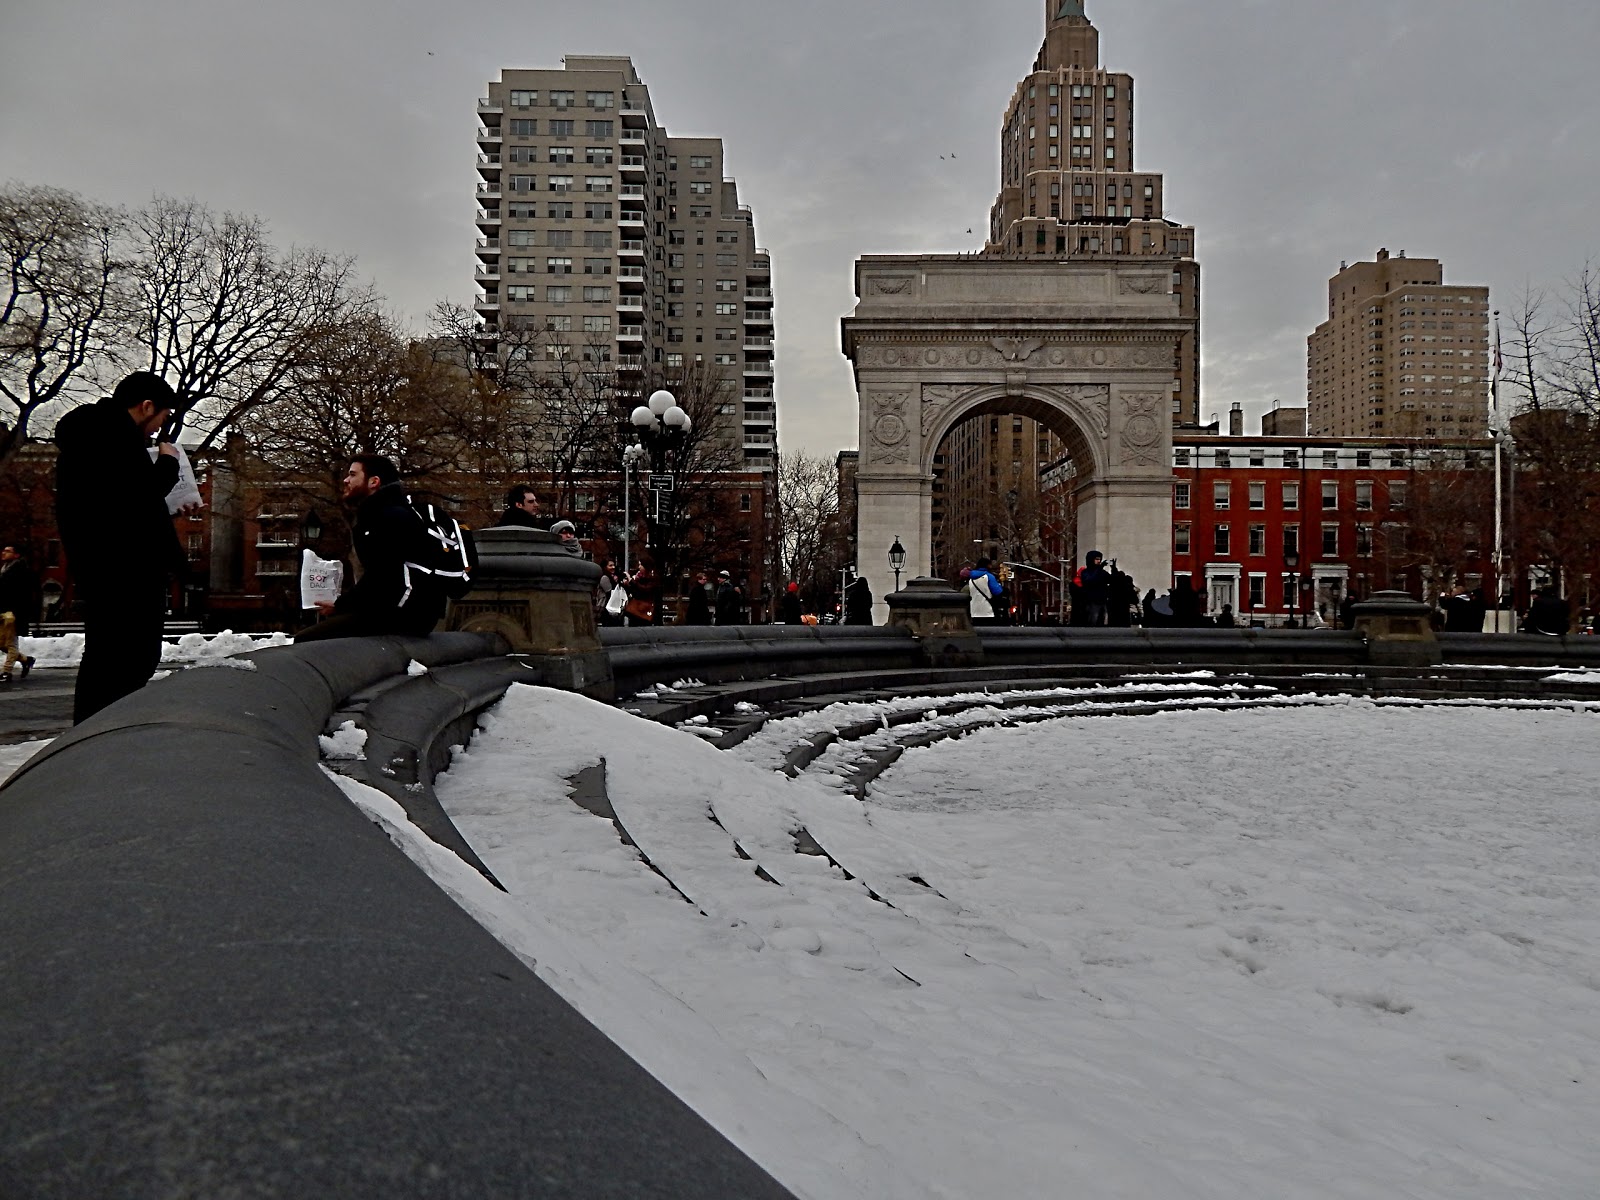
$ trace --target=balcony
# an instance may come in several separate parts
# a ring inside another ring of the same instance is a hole
[[[491,312],[498,313],[501,307],[498,294],[490,296],[481,297],[474,301],[474,308],[477,312],[484,313]]]
[[[776,418],[775,412],[770,411],[754,413],[748,411],[743,415],[742,422],[747,431],[753,428],[771,428],[775,426]]]
[[[619,245],[619,254],[624,257],[642,257],[646,254],[645,243],[642,239],[623,239]]]
[[[619,143],[625,147],[634,146],[642,148],[645,144],[645,130],[625,127],[620,132]]]
[[[647,227],[646,214],[641,210],[625,210],[620,210],[618,219],[619,227],[643,229]]]
[[[487,97],[480,97],[477,101],[477,111],[481,114],[503,114],[504,110],[502,105]]]
[[[500,153],[478,153],[477,158],[477,164],[480,169],[492,168],[493,173],[498,173],[502,161]]]
[[[480,257],[498,257],[500,246],[500,239],[496,237],[481,237],[476,240],[476,246]]]
[[[620,116],[625,123],[630,122],[634,123],[647,124],[648,120],[647,110],[633,101],[625,99],[618,111]]]
[[[744,450],[770,450],[775,444],[775,434],[746,432],[744,436],[743,445]]]
[[[746,388],[743,393],[743,397],[746,404],[774,401],[774,390],[770,388]]]
[[[480,264],[476,269],[474,275],[475,281],[482,282],[499,282],[501,274],[498,264]]]
[[[645,189],[643,185],[635,183],[629,184],[626,183],[620,186],[618,194],[623,198],[634,198],[642,200],[645,196]]]
[[[637,265],[624,265],[618,268],[617,276],[622,282],[643,284],[645,280],[645,268]]]
[[[621,325],[618,330],[617,337],[619,341],[642,341],[644,337],[644,325]]]
[[[479,213],[475,219],[477,225],[481,227],[498,227],[501,223],[501,217],[498,209],[494,209],[483,213]]]
[[[771,309],[747,310],[742,318],[745,325],[753,325],[770,326],[774,323]]]
[[[502,128],[498,125],[478,130],[477,139],[480,143],[500,144],[503,140]]]
[[[489,200],[498,200],[502,198],[502,189],[499,181],[481,181],[477,186],[477,197],[480,201]]]
[[[770,353],[775,339],[770,336],[761,336],[747,334],[744,339],[744,348],[747,353]]]
[[[742,373],[746,378],[755,377],[771,378],[774,374],[773,365],[769,360],[762,362],[745,362]]]
[[[621,355],[617,360],[617,368],[622,371],[642,371],[645,367],[645,360],[643,355]]]
[[[616,308],[619,313],[634,313],[643,314],[645,310],[645,302],[643,297],[637,296],[624,296],[619,299]]]
[[[758,287],[748,286],[744,291],[746,303],[757,303],[770,302],[773,298],[772,290],[767,287]]]
[[[624,174],[648,174],[648,161],[642,156],[623,156],[620,160],[620,167]]]
[[[769,260],[762,259],[758,259],[749,264],[746,269],[747,275],[753,275],[770,276],[771,269]]]

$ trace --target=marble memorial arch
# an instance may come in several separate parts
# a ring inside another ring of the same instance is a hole
[[[927,574],[931,563],[933,456],[946,433],[962,419],[980,413],[1014,413],[1037,418],[1065,440],[1076,466],[1080,549],[1098,548],[1115,557],[1142,587],[1167,587],[1171,581],[1171,411],[1176,348],[1193,323],[1180,315],[1167,263],[1145,261],[1060,261],[980,256],[867,256],[856,263],[857,308],[842,321],[844,354],[852,361],[859,402],[858,563],[879,600],[894,587],[886,553],[897,536],[908,551],[903,580]]]

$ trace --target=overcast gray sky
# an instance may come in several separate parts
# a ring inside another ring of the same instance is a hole
[[[851,266],[858,254],[976,250],[997,185],[999,118],[1042,38],[1041,0],[659,0],[649,3],[375,0],[15,0],[0,7],[0,177],[67,187],[105,201],[137,206],[158,190],[265,217],[278,239],[353,254],[396,311],[419,323],[436,298],[472,298],[475,99],[502,67],[556,67],[565,53],[632,55],[669,133],[718,136],[775,266],[781,447],[827,453],[856,444],[855,399],[837,322],[853,305]],[[1343,259],[1369,258],[1379,246],[1445,260],[1447,281],[1489,284],[1503,307],[1527,284],[1558,283],[1600,252],[1599,3],[1584,0],[1087,0],[1107,66],[1136,76],[1136,168],[1166,173],[1169,214],[1195,225],[1202,268],[1203,414],[1305,401],[1304,342],[1325,309],[1325,282]]]

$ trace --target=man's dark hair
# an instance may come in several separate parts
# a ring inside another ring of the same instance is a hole
[[[990,564],[990,559],[986,557],[980,557],[976,560],[975,567],[979,569],[986,569]]]
[[[153,402],[158,410],[170,410],[176,405],[177,397],[171,386],[160,376],[148,371],[136,371],[124,378],[114,390],[113,397],[116,402],[126,408],[132,409],[147,400]]]
[[[537,499],[537,491],[532,485],[524,484],[512,487],[507,493],[505,503],[509,507],[514,507],[520,505],[528,494],[534,494]]]
[[[367,477],[379,479],[382,486],[400,482],[400,473],[394,461],[386,456],[375,454],[359,454],[352,458],[351,463],[361,465]]]

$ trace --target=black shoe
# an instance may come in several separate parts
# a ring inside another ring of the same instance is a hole
[[[35,661],[35,656],[27,656],[22,660],[21,667],[21,678],[26,679],[34,665]]]

